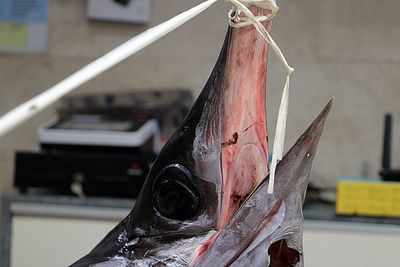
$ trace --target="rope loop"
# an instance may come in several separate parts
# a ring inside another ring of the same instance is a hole
[[[241,0],[237,2],[241,2],[246,8],[252,5],[271,11],[271,13],[267,15],[259,16],[255,16],[253,15],[256,20],[260,22],[270,21],[274,18],[279,8],[276,4],[275,0]],[[228,14],[229,22],[229,26],[239,28],[251,25],[254,23],[247,17],[240,16],[242,15],[242,10],[235,5],[231,0],[226,0],[233,3],[233,7],[231,9]]]

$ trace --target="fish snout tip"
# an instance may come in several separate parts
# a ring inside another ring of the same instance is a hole
[[[336,99],[336,97],[332,97],[328,102],[322,111],[321,110],[320,116],[322,116],[326,118],[328,115],[331,109],[333,104]]]
[[[335,97],[334,97],[330,99],[323,109],[316,118],[305,133],[305,135],[310,134],[315,135],[317,132],[319,136],[323,130],[327,118],[331,110]]]

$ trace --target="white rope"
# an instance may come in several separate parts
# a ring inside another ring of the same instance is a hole
[[[219,0],[208,0],[154,27],[149,29],[142,33],[134,37],[82,68],[57,84],[51,87],[42,93],[22,104],[0,117],[0,137],[16,127],[39,112],[55,102],[81,85],[97,76],[122,61],[179,27],[205,10]]]
[[[272,194],[274,190],[274,185],[276,168],[278,161],[282,160],[283,154],[284,143],[286,130],[286,125],[288,109],[289,97],[289,92],[290,74],[288,74],[286,78],[284,89],[282,94],[281,101],[278,113],[274,141],[272,156],[271,163],[269,180],[268,189],[268,194]]]

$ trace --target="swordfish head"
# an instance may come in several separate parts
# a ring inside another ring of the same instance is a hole
[[[266,70],[268,45],[251,26],[240,29],[229,28],[219,57],[210,77],[191,110],[177,130],[168,141],[153,164],[134,208],[90,253],[71,266],[230,266],[268,266],[263,263],[274,264],[269,266],[292,266],[281,265],[282,259],[287,260],[286,253],[293,257],[292,263],[301,258],[301,207],[311,163],[327,112],[322,113],[278,166],[274,195],[267,195],[268,156],[265,107],[266,97]],[[252,8],[256,15],[262,14],[261,10]],[[226,242],[237,244],[231,248],[226,246]],[[248,265],[251,261],[265,265]]]

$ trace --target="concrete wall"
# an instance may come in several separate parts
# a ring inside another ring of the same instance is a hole
[[[386,111],[394,112],[396,137],[393,162],[400,167],[400,81],[400,3],[395,0],[351,0],[347,1],[315,0],[289,1],[278,1],[281,8],[273,24],[273,36],[286,54],[288,61],[296,70],[292,81],[287,140],[287,149],[308,125],[323,106],[333,95],[337,98],[320,144],[312,174],[312,180],[323,186],[334,186],[338,176],[377,175],[380,165],[383,117]],[[39,93],[117,45],[145,29],[145,27],[113,23],[89,22],[85,17],[86,1],[68,1],[54,0],[49,2],[49,49],[45,55],[28,55],[0,54],[0,114],[4,113],[23,101]],[[193,89],[195,96],[200,92],[214,64],[223,40],[226,27],[226,15],[230,5],[221,0],[214,7],[173,33],[83,86],[77,92],[121,91],[139,88],[166,87],[185,87]],[[37,148],[36,128],[53,117],[54,111],[50,108],[0,139],[0,193],[12,191],[13,156],[16,150]],[[268,103],[269,129],[273,132],[278,105],[284,79],[283,69],[271,53],[269,74]],[[153,0],[152,26],[200,2],[192,0]]]

